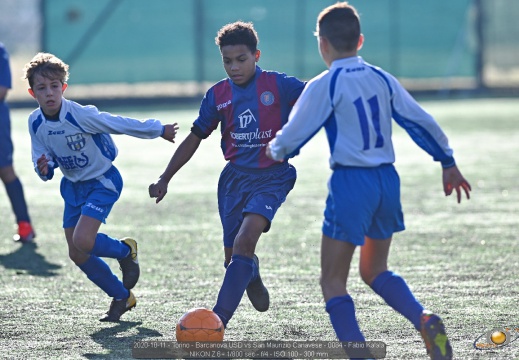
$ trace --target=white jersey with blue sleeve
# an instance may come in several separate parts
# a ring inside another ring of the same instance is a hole
[[[324,126],[330,147],[330,164],[332,168],[339,166],[374,167],[384,164],[394,163],[395,157],[392,141],[392,118],[407,131],[415,143],[432,156],[435,161],[441,161],[443,168],[455,165],[452,150],[444,133],[433,117],[422,108],[403,87],[394,76],[377,67],[367,64],[360,56],[336,60],[331,64],[330,69],[313,78],[306,86],[290,114],[288,123],[279,131],[270,145],[271,154],[275,160],[287,159],[298,154],[301,147],[308,141]]]
[[[141,120],[115,115],[105,112],[101,112],[94,106],[83,106],[75,102],[62,98],[62,104],[58,119],[54,120],[47,119],[39,107],[30,114],[28,122],[32,148],[32,161],[37,172],[44,181],[52,178],[54,168],[59,167],[66,178],[73,182],[84,181],[94,179],[102,175],[110,168],[117,155],[117,147],[109,134],[124,134],[145,139],[157,138],[163,133],[163,127],[160,121],[155,119]],[[49,161],[49,172],[48,176],[42,176],[37,169],[37,160],[43,153]]]

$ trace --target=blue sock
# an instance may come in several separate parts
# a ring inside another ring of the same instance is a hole
[[[252,267],[253,265],[253,269],[252,276],[250,282],[254,281],[259,275],[259,268],[253,260]],[[224,267],[226,270],[229,265],[225,260],[224,262]]]
[[[129,291],[125,288],[120,280],[112,272],[108,264],[98,257],[93,255],[92,254],[86,262],[78,266],[87,276],[89,279],[111,297],[117,299],[123,299],[129,297]]]
[[[102,233],[98,233],[96,237],[94,246],[90,252],[90,254],[100,257],[105,257],[110,258],[121,259],[125,257],[129,254],[130,250],[129,246],[119,240]]]
[[[247,286],[252,278],[253,268],[253,259],[240,255],[233,255],[226,271],[221,289],[220,289],[216,304],[212,310],[220,317],[225,327],[230,320],[239,304]]]
[[[350,295],[347,294],[343,296],[339,296],[329,299],[326,303],[326,310],[329,314],[332,325],[339,341],[366,341],[358,325],[355,314],[355,309],[353,301]]]
[[[371,287],[377,294],[383,298],[388,305],[401,314],[411,322],[418,331],[420,328],[420,318],[424,308],[416,299],[412,293],[404,279],[398,275],[390,271],[385,271],[378,275],[372,283]]]
[[[5,185],[6,191],[10,200],[12,208],[16,218],[17,222],[23,221],[30,222],[28,211],[25,199],[22,185],[19,179],[17,177],[15,180]]]

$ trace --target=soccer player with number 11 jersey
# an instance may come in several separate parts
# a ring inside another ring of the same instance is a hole
[[[316,34],[321,57],[329,68],[309,82],[295,105],[288,122],[269,145],[267,155],[276,160],[287,159],[298,154],[299,149],[324,126],[331,154],[330,165],[333,170],[329,183],[329,190],[322,229],[321,258],[321,286],[332,325],[340,341],[365,341],[357,323],[353,301],[346,288],[351,260],[356,247],[360,247],[360,274],[363,280],[394,309],[407,318],[422,335],[429,355],[432,359],[452,359],[452,349],[440,317],[426,310],[416,299],[403,278],[386,268],[393,233],[405,230],[400,199],[400,184],[399,177],[393,165],[395,158],[391,137],[392,118],[405,129],[416,143],[442,165],[444,193],[448,196],[455,190],[460,203],[462,190],[469,199],[470,185],[458,170],[446,137],[439,125],[409,94],[392,75],[366,62],[356,53],[362,46],[364,38],[361,33],[359,17],[354,7],[343,1],[326,8],[318,15]]]

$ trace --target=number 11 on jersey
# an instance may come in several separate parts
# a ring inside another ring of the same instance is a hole
[[[361,129],[364,146],[363,145],[363,150],[370,150],[370,139],[368,119],[365,109],[363,99],[360,97],[353,101],[357,111]],[[376,137],[375,148],[383,147],[384,143],[384,139],[381,133],[380,124],[380,116],[378,100],[376,95],[367,100],[369,106],[371,111],[371,121],[374,129],[376,133]]]

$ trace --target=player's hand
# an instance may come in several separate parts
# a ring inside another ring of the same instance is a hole
[[[271,143],[267,144],[265,151],[266,156],[270,159],[274,160],[276,159],[274,159],[270,148],[270,144]],[[281,160],[275,160],[277,161],[281,163],[285,161],[283,159]]]
[[[174,143],[174,139],[179,128],[177,123],[172,124],[164,125],[164,133],[160,136],[166,140]]]
[[[43,176],[47,176],[48,174],[48,165],[49,161],[45,155],[43,153],[37,161],[37,167],[39,174]]]
[[[158,204],[164,197],[167,194],[168,184],[167,182],[161,179],[158,180],[158,181],[150,185],[149,186],[149,194],[151,198],[156,198],[156,203]]]
[[[270,148],[270,144],[267,144],[266,151],[265,149],[266,156],[270,159],[272,159],[272,154]]]
[[[454,167],[444,168],[442,176],[443,180],[444,192],[446,196],[450,196],[455,188],[457,196],[457,202],[460,203],[462,195],[461,190],[465,192],[467,199],[470,199],[470,195],[471,187],[467,180],[463,176],[457,167],[458,166],[452,166]]]

